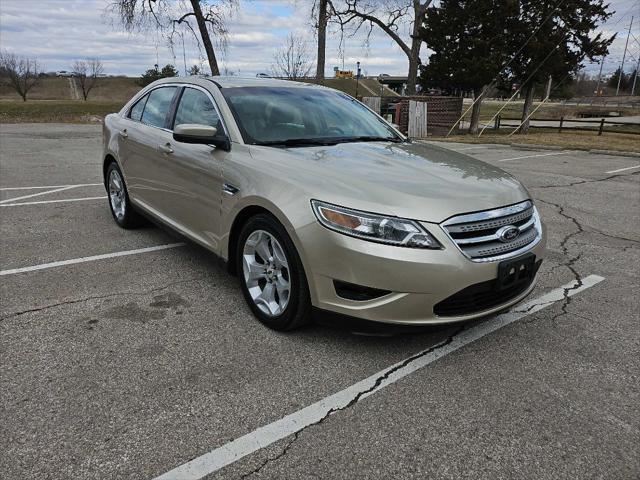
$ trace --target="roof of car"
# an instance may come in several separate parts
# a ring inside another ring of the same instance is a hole
[[[217,84],[220,88],[243,87],[270,86],[293,87],[317,87],[317,85],[313,84],[273,78],[255,77],[222,76],[221,76],[207,76],[206,78]]]

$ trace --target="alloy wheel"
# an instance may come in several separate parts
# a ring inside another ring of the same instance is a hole
[[[109,197],[112,210],[117,220],[121,221],[125,215],[126,205],[125,190],[124,183],[120,174],[116,169],[112,169],[109,175]]]
[[[242,267],[245,281],[250,297],[258,308],[267,315],[274,317],[283,313],[288,304],[291,291],[291,284],[289,266],[284,250],[279,241],[271,234],[264,230],[256,230],[247,237],[243,249]]]

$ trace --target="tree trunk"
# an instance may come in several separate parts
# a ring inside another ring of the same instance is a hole
[[[472,110],[471,120],[469,130],[469,134],[477,134],[479,129],[479,123],[481,107],[485,90],[482,88],[475,88],[474,91],[474,102]]]
[[[212,75],[220,75],[220,73],[216,57],[204,17],[201,9],[199,0],[191,0],[191,4],[197,21],[203,44],[205,50],[207,55]]]
[[[409,60],[409,67],[406,93],[413,96],[416,92],[417,79],[419,67],[421,63],[420,56],[420,51],[422,43],[419,33],[420,33],[421,19],[423,14],[423,10],[419,2],[417,2],[415,8],[415,19],[411,38],[412,38]]]
[[[535,83],[532,82],[525,87],[525,99],[523,109],[521,124],[520,128],[519,133],[528,133],[529,129],[530,121],[528,117],[531,111],[533,103],[533,99],[535,88]]]
[[[317,44],[317,64],[316,79],[324,79],[325,65],[326,42],[327,16],[327,0],[319,0],[318,7],[318,31]]]
[[[407,95],[414,95],[416,92],[416,88],[418,72],[420,61],[419,59],[414,57],[409,59],[409,67],[407,83],[406,92]]]

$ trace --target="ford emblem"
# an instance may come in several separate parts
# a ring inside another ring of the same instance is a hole
[[[508,225],[501,228],[496,232],[498,239],[502,242],[509,242],[515,240],[519,236],[520,232],[518,227],[512,225]]]

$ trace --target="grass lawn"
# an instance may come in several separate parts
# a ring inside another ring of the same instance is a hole
[[[476,144],[484,143],[507,144],[515,143],[520,144],[554,146],[560,146],[566,149],[584,150],[597,149],[633,152],[640,152],[640,135],[617,133],[604,133],[600,136],[595,133],[581,131],[561,133],[533,129],[527,134],[516,134],[508,137],[509,131],[496,132],[487,130],[481,137],[474,135],[452,135],[448,137],[430,137],[430,140],[446,141]]]
[[[126,102],[120,101],[97,101],[51,100],[28,100],[27,102],[17,101],[0,101],[0,123],[82,123],[94,122],[96,117],[103,117],[110,113],[119,111]]]

